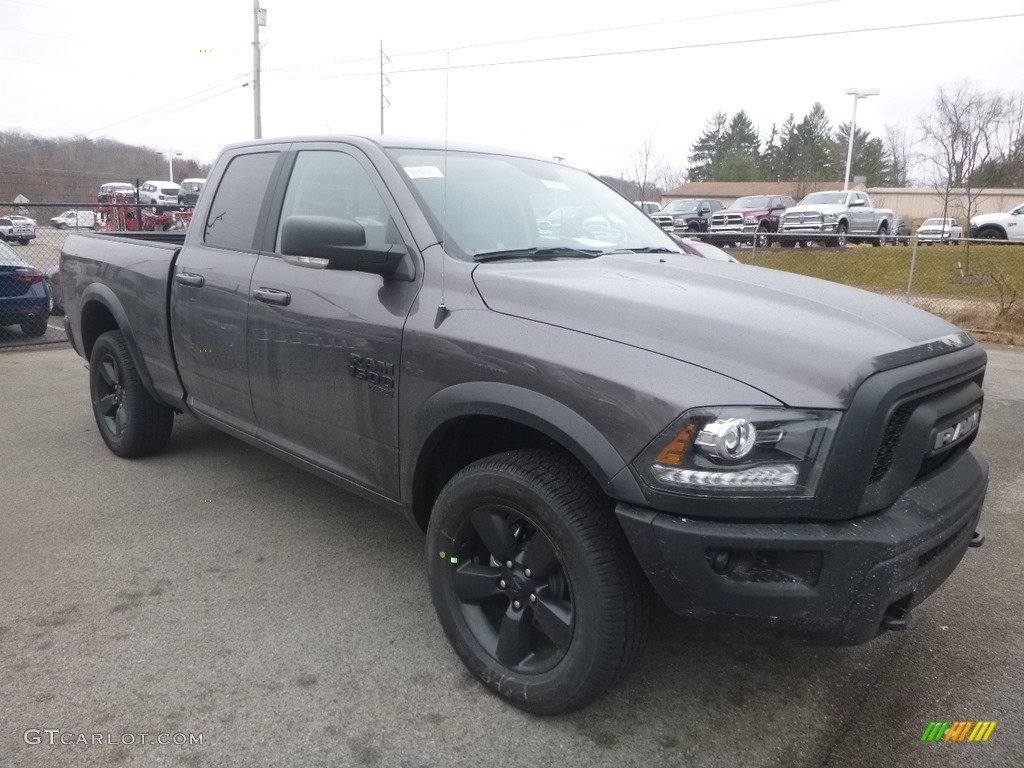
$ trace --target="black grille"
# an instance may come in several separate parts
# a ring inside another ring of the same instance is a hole
[[[906,425],[919,401],[911,401],[901,405],[895,410],[890,418],[883,435],[882,441],[871,472],[869,483],[874,483],[882,479],[888,472],[892,465],[895,451],[899,443]]]

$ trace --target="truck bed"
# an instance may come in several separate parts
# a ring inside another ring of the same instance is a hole
[[[152,391],[170,405],[181,398],[181,386],[176,371],[169,328],[168,305],[169,287],[174,261],[184,241],[184,232],[119,232],[115,233],[73,233],[67,238],[61,253],[65,296],[69,306],[70,334],[76,348],[83,351],[90,347],[93,339],[81,337],[80,308],[90,296],[98,296],[126,333],[126,341],[145,361]]]

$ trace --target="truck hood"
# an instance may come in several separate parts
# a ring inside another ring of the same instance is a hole
[[[785,210],[784,214],[801,213],[807,212],[816,213],[833,213],[838,214],[848,210],[847,206],[843,205],[829,204],[824,204],[820,205],[799,205],[791,207]]]
[[[973,224],[996,223],[1000,223],[1010,217],[1010,214],[1006,213],[992,213],[988,214],[975,215],[970,218],[970,223]]]
[[[657,353],[731,377],[794,407],[845,408],[860,382],[876,371],[950,351],[973,343],[959,329],[933,315],[872,293],[790,273],[730,263],[712,262],[684,255],[614,254],[587,261],[515,262],[479,265],[472,276],[484,302],[492,311],[572,330]]]

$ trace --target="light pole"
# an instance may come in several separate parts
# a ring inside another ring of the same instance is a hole
[[[165,153],[159,153],[162,154],[166,154],[168,163],[168,180],[173,182],[173,156],[183,156],[183,151],[173,150],[169,148]]]
[[[844,191],[848,190],[849,179],[850,175],[854,138],[856,126],[856,120],[857,104],[858,100],[880,94],[879,89],[863,89],[847,88],[845,93],[854,97],[853,110],[853,114],[850,127],[844,184]]]

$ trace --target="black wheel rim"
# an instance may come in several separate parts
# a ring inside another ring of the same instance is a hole
[[[551,669],[561,661],[571,645],[576,623],[575,603],[569,581],[553,542],[535,523],[516,510],[497,504],[477,508],[456,534],[454,550],[451,554],[450,587],[468,628],[480,645],[500,664],[518,673],[537,674]]]
[[[120,436],[127,426],[128,416],[120,370],[116,360],[111,355],[105,355],[99,362],[99,373],[96,402],[99,413],[108,432],[114,436]]]

